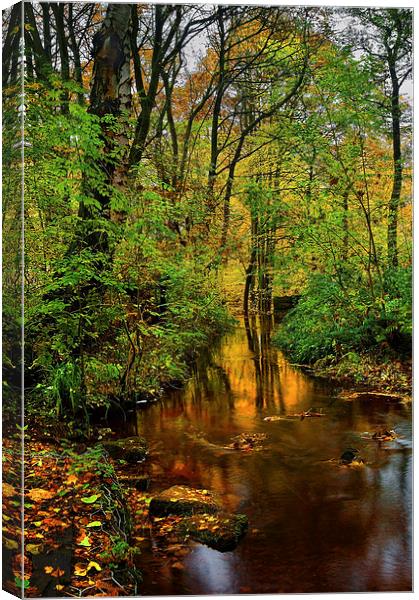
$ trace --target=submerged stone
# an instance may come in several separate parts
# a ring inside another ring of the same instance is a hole
[[[215,513],[220,510],[220,506],[212,494],[207,490],[202,490],[190,488],[186,486],[177,485],[165,490],[158,495],[152,498],[149,508],[150,515],[161,517],[172,515],[192,515],[198,513]]]
[[[357,457],[359,451],[356,449],[349,448],[344,451],[341,456],[340,459],[343,464],[349,464],[353,462]]]
[[[222,552],[234,550],[248,529],[248,520],[246,515],[239,514],[235,515],[228,514],[224,514],[213,515],[205,514],[197,515],[184,519],[179,526],[182,533],[189,536],[193,540],[207,545],[212,548]]]
[[[267,439],[267,435],[263,433],[243,433],[239,435],[232,438],[232,443],[225,447],[231,449],[243,451],[259,450],[263,449],[263,445],[266,439]]]
[[[140,437],[132,437],[123,439],[101,442],[103,447],[104,447],[112,458],[120,460],[124,460],[129,463],[136,463],[144,461],[148,453],[147,441]]]

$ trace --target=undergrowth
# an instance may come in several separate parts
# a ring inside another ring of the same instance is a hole
[[[297,306],[287,314],[274,336],[274,343],[283,349],[294,362],[313,366],[319,371],[332,373],[339,378],[348,378],[357,383],[380,380],[384,383],[395,382],[398,378],[394,372],[394,363],[399,364],[408,360],[411,348],[411,309],[412,305],[411,268],[400,268],[386,273],[383,282],[383,292],[378,296],[373,296],[365,284],[357,287],[344,286],[334,278],[326,276],[317,276],[312,278]],[[403,377],[400,372],[400,382],[405,388],[407,384],[402,382]]]

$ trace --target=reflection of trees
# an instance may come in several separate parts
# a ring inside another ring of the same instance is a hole
[[[217,402],[220,406],[220,409],[228,408],[228,413],[234,406],[234,399],[230,380],[229,376],[223,367],[215,362],[214,357],[210,355],[203,358],[196,366],[194,370],[191,392],[191,399],[194,404],[201,404],[203,400],[209,400]]]
[[[251,351],[255,369],[256,395],[256,404],[258,408],[269,407],[275,407],[275,391],[277,389],[280,412],[284,414],[285,410],[282,396],[280,392],[280,379],[277,350],[271,344],[271,336],[273,323],[271,315],[259,315],[259,327],[255,316],[249,317],[245,316],[244,321],[249,350]]]

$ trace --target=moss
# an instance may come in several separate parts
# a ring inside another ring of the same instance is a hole
[[[233,550],[238,544],[248,529],[248,520],[246,515],[239,514],[235,515],[223,514],[215,515],[204,514],[197,515],[184,519],[179,526],[180,531],[185,535],[198,542],[206,544],[210,547],[223,552]]]
[[[130,463],[136,463],[144,461],[148,453],[147,441],[140,437],[133,437],[124,439],[109,441],[103,441],[102,445],[113,459],[122,459]]]
[[[185,486],[174,486],[168,489],[151,499],[149,510],[151,515],[159,517],[163,517],[169,515],[191,515],[199,513],[215,513],[220,510],[220,506],[212,494],[206,490],[200,490],[189,488]]]

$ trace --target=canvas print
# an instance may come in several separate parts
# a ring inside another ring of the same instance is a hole
[[[3,590],[27,598],[412,591],[412,437],[411,404],[412,284],[412,12],[411,8],[149,3],[18,2],[3,11],[3,183]]]

